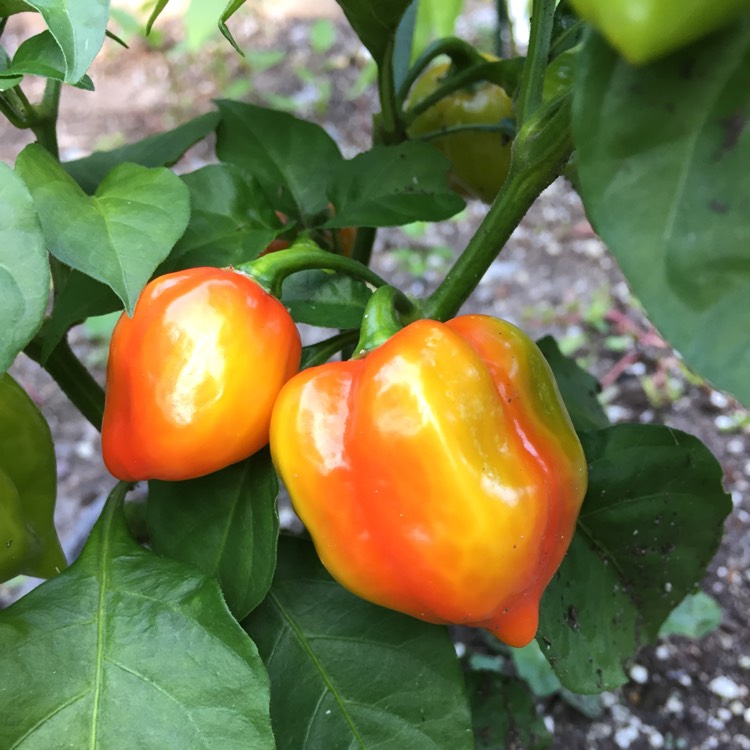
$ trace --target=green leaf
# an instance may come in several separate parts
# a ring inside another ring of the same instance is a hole
[[[33,11],[34,9],[28,3],[23,0],[0,0],[0,17],[5,17],[22,12]]]
[[[537,715],[534,699],[524,683],[491,671],[475,671],[467,674],[467,686],[471,700],[476,750],[498,750],[502,748],[522,748],[526,750],[543,750],[551,745],[552,738],[547,730],[541,717]]]
[[[146,32],[147,36],[151,32],[153,25],[167,5],[170,0],[157,0],[147,21],[146,26]]]
[[[44,327],[42,340],[41,363],[45,363],[49,356],[71,327],[92,316],[104,315],[122,309],[122,303],[110,287],[78,271],[70,270],[61,288],[56,288],[53,310]]]
[[[190,192],[192,211],[187,229],[172,251],[165,265],[171,270],[207,265],[221,267],[239,264],[256,258],[283,229],[267,198],[255,180],[245,177],[239,169],[229,164],[208,166],[181,177]]]
[[[231,16],[241,7],[245,4],[245,0],[230,0],[223,11],[219,21],[218,26],[222,34],[230,43],[238,53],[242,55],[243,53],[241,49],[236,42],[233,36],[227,27],[226,23]]]
[[[546,336],[536,342],[553,371],[557,384],[575,428],[579,432],[600,429],[609,426],[609,421],[597,397],[600,387],[597,379],[578,365],[575,360],[562,354],[554,338],[550,336]]]
[[[3,322],[3,333],[0,339],[0,372],[4,372],[40,327],[45,313],[49,294],[50,270],[42,233],[31,196],[23,182],[8,165],[0,162],[0,318]]]
[[[722,621],[722,614],[720,606],[714,598],[700,591],[694,594],[688,594],[678,606],[671,613],[660,629],[659,636],[663,638],[672,635],[678,635],[696,639],[701,638],[719,627]]]
[[[370,0],[337,0],[353,29],[378,64],[382,64],[384,58],[393,42],[397,28],[402,17],[410,4],[411,0],[381,0],[377,3]]]
[[[653,641],[668,614],[700,580],[721,539],[724,519],[733,508],[729,496],[722,490],[722,469],[710,452],[696,437],[663,426],[623,424],[581,436],[589,467],[589,486],[571,547],[561,567],[543,596],[538,641],[564,686],[578,693],[593,693],[619,686],[627,680],[623,666],[639,646]]]
[[[135,748],[213,748],[270,750],[274,745],[269,719],[268,678],[255,647],[227,610],[217,584],[192,566],[159,557],[139,547],[129,536],[121,507],[126,485],[115,488],[79,559],[68,569],[0,613],[0,672],[3,676],[0,694],[0,747],[39,750],[67,747],[124,750]]]
[[[282,286],[282,301],[287,307],[296,322],[323,327],[347,329],[360,327],[366,305],[372,293],[369,287],[363,282],[344,275],[325,271],[311,270],[297,273],[287,279]]]
[[[52,35],[49,31],[45,31],[25,40],[19,47],[10,66],[4,70],[0,71],[0,77],[4,78],[27,75],[36,75],[61,81],[65,80],[65,61],[62,51]],[[83,75],[79,81],[73,82],[76,87],[88,90],[94,90],[93,83],[87,75]]]
[[[370,150],[340,164],[335,173],[328,194],[336,209],[335,216],[326,223],[327,227],[366,226],[375,227],[404,225],[418,220],[437,221],[449,218],[465,208],[465,202],[448,187],[447,178],[451,163],[431,145],[417,141],[391,146],[376,146]]]
[[[328,134],[319,126],[286,113],[222,99],[218,104],[222,119],[217,131],[216,153],[221,161],[236,164],[257,180],[271,200],[274,207],[292,216],[298,215],[307,216],[314,215],[326,207],[326,193],[333,169],[342,159],[338,147]]]
[[[590,220],[616,257],[632,289],[663,336],[680,351],[688,365],[750,406],[750,354],[746,324],[750,317],[750,212],[746,198],[750,193],[750,128],[746,127],[750,109],[750,15],[724,31],[650,66],[634,67],[626,63],[598,36],[590,34],[579,56],[574,92],[573,125],[582,195]]]
[[[103,179],[115,166],[127,162],[138,164],[147,167],[171,166],[193,145],[204,138],[215,129],[219,121],[219,112],[211,112],[199,116],[169,131],[150,136],[140,141],[105,152],[98,151],[85,158],[64,163],[63,167],[78,183],[86,193],[93,194]]]
[[[4,48],[0,45],[0,91],[4,91],[17,85],[22,82],[22,75],[14,75],[6,76],[6,73],[10,65],[10,59]],[[0,18],[4,15],[0,12]]]
[[[154,552],[196,565],[207,574],[217,578],[230,609],[237,619],[242,619],[258,605],[269,591],[274,572],[279,525],[276,504],[278,481],[268,450],[264,449],[250,458],[208,476],[181,482],[150,481],[147,508],[147,520]]]
[[[336,28],[332,22],[328,19],[323,18],[315,21],[311,26],[309,32],[310,40],[310,44],[312,51],[318,54],[324,54],[328,52],[334,44],[336,40]]]
[[[72,178],[68,176],[55,159],[41,146],[34,144],[26,147],[18,157],[16,170],[26,183],[34,199],[48,248],[61,261],[109,285],[121,299],[131,315],[139,293],[157,266],[167,255],[186,227],[189,216],[189,198],[187,189],[177,176],[163,168],[150,169],[134,164],[123,164],[113,169],[99,186],[94,197],[86,196]]]
[[[109,0],[28,0],[28,4],[39,11],[43,16],[49,30],[60,47],[65,65],[65,82],[75,84],[81,80],[99,51],[104,41],[107,23],[109,19]]]
[[[469,712],[461,671],[447,630],[365,602],[344,590],[328,576],[317,558],[311,542],[282,536],[279,541],[279,562],[270,595],[243,624],[255,641],[270,674],[273,696],[271,714],[278,750],[299,750],[303,748],[376,748],[380,750],[403,750],[407,748],[464,750],[472,747]]]
[[[537,641],[533,641],[523,648],[512,648],[510,652],[518,677],[526,682],[537,697],[545,697],[560,691],[561,684],[541,650]]]

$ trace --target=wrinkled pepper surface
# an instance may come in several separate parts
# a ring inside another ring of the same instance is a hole
[[[570,544],[587,484],[586,461],[548,364],[532,340],[511,324],[488,316],[468,315],[443,323],[423,320],[410,324],[362,359],[330,363],[298,373],[281,391],[272,417],[271,448],[274,461],[328,571],[346,588],[368,600],[433,623],[457,623],[485,628],[510,645],[521,646],[533,639],[538,625],[539,600]]]
[[[47,422],[32,400],[18,383],[7,373],[0,376],[0,583],[21,574],[49,579],[67,566],[54,525],[54,512],[56,496],[56,466],[53,442]]]
[[[298,331],[286,308],[248,276],[230,269],[199,267],[158,277],[143,288],[132,318],[123,313],[112,334],[107,371],[107,389],[102,431],[102,447],[105,464],[114,477],[126,480],[158,479],[176,481],[206,475],[248,457],[267,443],[272,406],[281,387],[300,368],[301,344]]]
[[[452,186],[463,195],[491,203],[507,178],[511,157],[511,137],[505,133],[469,129],[433,138],[429,141],[450,160],[452,167],[450,178]],[[514,117],[512,101],[504,89],[490,82],[482,81],[448,95],[416,117],[408,129],[409,136],[413,138],[463,126],[475,126],[500,125],[502,120]],[[408,104],[412,106],[434,92],[450,70],[450,62],[434,64],[426,69],[413,85]],[[485,55],[488,60],[496,59]]]

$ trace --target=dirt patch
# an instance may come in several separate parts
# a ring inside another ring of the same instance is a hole
[[[593,720],[583,716],[558,695],[539,701],[539,710],[555,733],[555,748],[705,748],[750,749],[750,636],[746,627],[750,614],[750,430],[746,414],[733,402],[690,374],[639,312],[612,258],[588,226],[578,196],[561,180],[548,189],[526,217],[464,308],[512,319],[535,337],[551,333],[604,383],[603,399],[611,420],[663,423],[695,434],[708,445],[720,461],[736,508],[727,523],[725,539],[702,587],[720,602],[724,617],[721,628],[698,642],[673,636],[637,655],[628,686],[603,696]],[[375,108],[366,53],[333,8],[333,44],[323,53],[311,52],[313,20],[280,15],[278,5],[273,14],[240,12],[231,27],[249,57],[236,57],[222,39],[210,40],[195,54],[181,50],[182,28],[173,20],[158,26],[163,38],[159,50],[140,38],[131,39],[129,52],[108,41],[90,73],[98,89],[94,93],[65,89],[61,112],[60,143],[63,160],[77,158],[96,148],[109,148],[167,128],[210,108],[213,98],[234,94],[254,102],[286,106],[322,123],[348,155],[368,147]],[[12,370],[46,414],[55,436],[58,459],[59,498],[57,520],[69,558],[77,553],[113,482],[101,463],[99,437],[37,366],[21,356]],[[472,203],[460,219],[407,234],[393,229],[380,233],[375,269],[412,295],[422,296],[437,284],[452,257],[464,246],[486,209]],[[84,329],[72,334],[74,349],[103,377],[103,350]],[[0,123],[0,159],[10,163],[30,138]],[[2,40],[12,50],[26,35],[33,16],[14,17]],[[211,159],[210,143],[194,148],[179,168],[191,171]],[[34,582],[0,589],[6,601]]]

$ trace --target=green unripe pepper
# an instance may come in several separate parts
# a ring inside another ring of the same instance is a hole
[[[630,62],[638,65],[648,63],[685,46],[719,29],[744,13],[750,12],[750,0],[570,0],[570,4],[581,18],[585,20],[602,33],[613,46]]]
[[[22,574],[44,578],[57,574],[67,565],[53,522],[56,493],[56,469],[54,448],[49,428],[42,414],[24,390],[7,373],[0,376],[0,582]]]

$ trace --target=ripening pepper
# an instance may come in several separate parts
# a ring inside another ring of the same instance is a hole
[[[507,133],[467,130],[433,138],[429,141],[451,161],[450,183],[459,193],[491,203],[507,178],[511,159],[511,138]],[[464,89],[456,91],[441,99],[415,118],[408,129],[409,137],[414,138],[461,126],[500,125],[501,121],[514,118],[512,101],[504,89],[490,82],[480,81]],[[450,62],[436,64],[426,69],[413,85],[408,102],[412,106],[434,92],[450,70]],[[488,60],[496,59],[485,55]]]
[[[548,365],[534,342],[512,324],[487,316],[467,314],[444,324],[426,319],[410,324],[361,359],[330,363],[300,372],[283,387],[273,411],[270,450],[297,512],[309,531],[323,564],[342,585],[365,599],[433,623],[454,623],[485,628],[510,645],[523,646],[535,636],[540,598],[569,547],[587,484],[586,460]]]
[[[679,49],[717,30],[741,15],[750,12],[750,0],[570,0],[570,4],[579,16],[601,32],[611,44],[630,62],[638,65],[648,63]]]
[[[141,293],[132,318],[123,313],[114,330],[109,353],[105,409],[102,430],[102,446],[105,465],[115,477],[125,480],[157,479],[175,481],[203,476],[250,456],[267,443],[272,406],[281,387],[299,368],[301,349],[299,334],[286,308],[245,274],[229,269],[201,267],[164,275],[150,282]]]
[[[47,422],[32,400],[20,385],[7,373],[0,376],[0,583],[21,574],[49,579],[67,566],[54,525],[54,512],[56,496],[56,466],[53,442]]]

